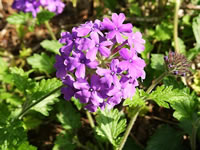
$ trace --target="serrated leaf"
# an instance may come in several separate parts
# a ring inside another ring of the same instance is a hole
[[[41,72],[50,73],[48,74],[55,72],[54,63],[55,63],[55,59],[52,55],[50,58],[47,54],[43,53],[42,52],[40,56],[40,54],[35,54],[32,56],[27,58],[28,65],[29,63],[32,67],[33,68],[40,71]]]
[[[61,81],[55,78],[54,78],[46,80],[44,79],[38,83],[36,85],[32,91],[30,91],[30,95],[28,95],[28,100],[32,101],[30,102],[35,102],[49,93],[55,89],[62,85]],[[57,97],[61,96],[60,95],[60,90],[58,90],[58,91],[54,93],[49,96],[33,107],[32,106],[32,110],[33,110],[37,111],[46,116],[50,115],[49,114],[48,112],[52,109],[51,104],[52,106],[55,102],[59,101]]]
[[[8,22],[8,23],[17,25],[22,24],[20,25],[25,24],[26,24],[28,20],[32,18],[31,14],[30,13],[26,13],[21,12],[13,14],[6,19]]]
[[[62,125],[63,128],[67,130],[74,130],[78,129],[81,125],[80,118],[80,113],[75,110],[70,102],[63,101],[60,101],[59,105],[58,103],[58,108],[59,114],[58,112],[57,117],[59,121]]]
[[[13,122],[8,122],[6,125],[2,126],[0,124],[0,149],[11,150],[15,150],[19,145],[25,141],[27,141],[27,136],[25,131],[23,127],[22,126],[22,122],[18,120],[14,120]]]
[[[42,10],[44,11],[40,11],[37,15],[37,22],[39,25],[43,23],[44,23],[44,22],[49,20],[55,16],[55,13],[51,12],[47,10]]]
[[[145,97],[148,95],[143,91],[145,90],[140,89],[142,90],[136,89],[136,91],[133,97],[132,98],[128,98],[123,102],[123,106],[127,106],[131,107],[142,106],[140,107],[145,106]]]
[[[72,97],[71,100],[76,106],[78,110],[82,110],[81,109],[83,106],[82,102],[81,104],[79,100],[74,97]]]
[[[56,140],[54,144],[53,150],[67,150],[65,149],[70,150],[74,150],[76,147],[72,140],[74,138],[72,138],[73,136],[69,134],[65,133],[66,134],[60,134],[60,135],[56,137]]]
[[[33,87],[34,85],[34,81],[33,83],[32,79],[28,78],[29,74],[33,71],[25,72],[24,71],[24,70],[20,68],[15,67],[11,67],[13,68],[10,68],[10,72],[12,77],[13,83],[17,88],[18,89],[23,92],[25,93],[27,89],[29,89]]]
[[[191,99],[183,99],[185,100],[180,100],[173,103],[172,106],[172,108],[176,111],[173,114],[174,117],[179,120],[183,120],[187,119],[192,120],[193,115],[195,111],[195,101]]]
[[[173,87],[171,86],[166,86],[166,88],[163,84],[162,86],[158,86],[155,91],[154,91],[150,94],[148,98],[153,100],[160,106],[167,108],[169,108],[169,104],[171,104],[171,105],[178,101],[183,101],[189,99],[191,100],[192,98],[193,97],[184,90],[173,89]]]
[[[150,139],[147,144],[147,146],[146,150],[183,150],[185,149],[183,145],[182,144],[182,137],[183,135],[178,131],[166,125],[158,129]]]
[[[165,70],[164,63],[164,55],[162,54],[151,54],[151,68],[155,69],[156,70],[164,71]]]
[[[118,147],[117,146],[121,140],[121,138],[120,134],[125,131],[126,125],[126,120],[123,115],[123,113],[118,111],[119,110],[115,109],[110,110],[106,109],[104,110],[100,110],[97,112],[96,121],[98,125],[96,128],[96,131],[97,135],[104,139],[109,140],[112,145],[116,147]]]
[[[59,54],[59,50],[63,45],[57,41],[53,40],[44,40],[39,44],[46,50],[52,52],[56,54]]]

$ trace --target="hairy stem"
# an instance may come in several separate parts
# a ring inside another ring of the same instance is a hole
[[[45,95],[37,100],[33,103],[23,108],[21,112],[17,117],[19,119],[20,119],[33,107],[48,97],[52,94],[58,91],[59,89],[60,91],[60,87],[61,88],[65,85],[62,85],[58,87]]]
[[[180,51],[179,43],[178,38],[178,12],[180,7],[181,1],[182,0],[175,0],[175,6],[174,21],[174,29],[173,33],[174,39],[174,43],[175,51],[179,53]]]
[[[122,149],[124,146],[128,137],[135,122],[139,114],[141,107],[139,106],[135,108],[133,114],[132,118],[131,119],[125,132],[121,142],[118,148],[116,149],[118,150],[122,150]]]
[[[48,21],[45,21],[45,25],[48,30],[50,34],[52,39],[55,40],[56,40],[56,37]]]
[[[91,113],[88,111],[86,111],[86,114],[90,124],[91,128],[94,128],[95,126]]]
[[[126,142],[128,137],[135,122],[138,116],[141,109],[141,107],[139,106],[137,106],[134,111],[133,114],[133,116],[132,116],[127,128],[125,132],[121,142],[118,148],[116,149],[118,150],[122,150]],[[163,78],[169,74],[166,72],[165,72],[158,77],[158,78],[153,81],[151,85],[147,90],[148,91],[146,91],[149,95],[150,93],[159,82],[162,81]]]

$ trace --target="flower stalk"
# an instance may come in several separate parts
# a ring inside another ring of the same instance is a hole
[[[118,148],[116,149],[118,150],[122,150],[126,142],[128,137],[135,122],[141,110],[141,106],[137,106],[134,110],[133,115],[131,118],[131,119],[125,132],[121,142]],[[156,79],[152,82],[151,86],[147,89],[146,93],[150,94],[153,89],[154,89],[157,84],[161,82],[164,77],[168,75],[168,72],[165,72],[162,74]]]
[[[52,39],[55,40],[57,40],[55,35],[49,23],[49,21],[45,21],[45,25],[48,30],[50,34]]]

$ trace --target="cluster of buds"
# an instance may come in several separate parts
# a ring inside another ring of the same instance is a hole
[[[63,9],[64,9],[65,5],[61,0],[14,0],[13,5],[12,3],[12,8],[20,11],[27,12],[31,12],[33,17],[36,17],[38,12],[40,11],[40,7],[42,7],[49,10],[50,11],[55,13],[58,14],[62,13]]]
[[[145,70],[144,72],[145,62],[137,55],[144,50],[144,41],[140,32],[132,32],[133,25],[129,23],[124,24],[125,16],[123,13],[117,14],[112,14],[112,19],[104,18],[103,21],[98,20],[86,22],[78,27],[74,27],[71,32],[62,32],[60,42],[65,45],[60,50],[61,55],[57,55],[56,58],[55,68],[57,69],[56,76],[61,79],[65,86],[61,90],[66,100],[70,100],[73,96],[81,101],[80,102],[85,104],[85,108],[94,113],[99,108],[103,109],[106,107],[111,108],[120,103],[122,99],[132,98],[135,92],[135,89],[138,85],[138,78],[145,79]]]
[[[181,76],[187,76],[185,75],[191,71],[189,69],[191,65],[190,64],[187,60],[187,59],[184,55],[179,53],[173,52],[170,51],[168,56],[165,56],[164,59],[167,66],[168,72],[174,75]]]

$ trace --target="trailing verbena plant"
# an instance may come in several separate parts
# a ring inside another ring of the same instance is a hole
[[[142,36],[141,32],[136,31],[131,23],[124,23],[126,18],[123,13],[113,13],[111,18],[105,18],[102,20],[89,21],[76,27],[73,27],[71,32],[62,32],[58,42],[48,22],[54,15],[62,12],[65,4],[58,0],[15,0],[13,4],[13,8],[23,12],[8,17],[7,21],[18,26],[20,38],[23,40],[24,36],[24,27],[30,23],[34,26],[35,23],[40,24],[45,23],[51,35],[53,40],[44,40],[39,44],[50,53],[52,53],[50,58],[45,52],[31,56],[27,55],[26,61],[32,67],[28,72],[20,68],[12,67],[0,57],[0,79],[1,83],[0,88],[0,149],[5,150],[35,150],[38,148],[29,143],[27,132],[37,127],[43,122],[44,117],[53,115],[54,119],[62,125],[62,128],[55,140],[53,150],[60,150],[65,149],[69,150],[80,149],[108,150],[112,149],[117,150],[125,150],[129,148],[139,150],[143,149],[148,150],[180,150],[189,149],[182,145],[185,137],[190,141],[191,150],[196,150],[197,146],[196,142],[199,137],[200,116],[199,115],[199,100],[198,96],[183,84],[176,81],[178,79],[183,80],[191,71],[190,64],[184,54],[177,52],[168,51],[166,57],[162,54],[151,54],[151,60],[147,56],[152,49],[151,45]],[[142,113],[146,111],[148,103],[153,101],[160,107],[174,110],[173,116],[177,121],[174,126],[164,125],[160,126],[150,138],[147,143],[146,148],[133,142],[128,138],[138,116]],[[170,33],[166,33],[160,38],[164,29],[168,28],[165,22],[156,26],[155,39],[163,41],[170,39]],[[82,130],[81,112],[86,114],[90,125],[88,135],[84,135],[85,131]],[[153,80],[146,70],[145,66],[149,66],[152,74],[156,76]],[[32,72],[41,73],[42,76],[32,78]],[[142,83],[150,79],[149,87],[145,88]],[[193,28],[197,28],[199,16],[194,21]],[[191,58],[196,55],[198,50],[194,53],[188,53],[187,56]],[[110,9],[114,9],[111,1],[106,3],[109,5]],[[55,72],[57,78],[46,79],[46,76],[51,78]],[[83,132],[84,141],[79,135],[79,132]],[[175,47],[177,47],[178,37],[175,37]],[[199,33],[194,33],[198,43],[198,37]],[[113,5],[117,2],[113,0]]]

